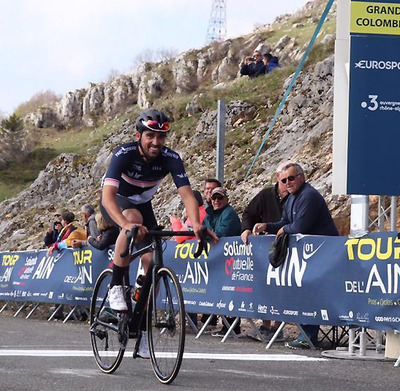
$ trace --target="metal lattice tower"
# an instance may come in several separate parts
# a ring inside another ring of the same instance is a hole
[[[212,8],[208,27],[206,39],[206,45],[214,41],[220,41],[226,39],[227,32],[226,23],[226,6],[227,0],[212,0]]]

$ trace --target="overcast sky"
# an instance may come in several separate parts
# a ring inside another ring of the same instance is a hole
[[[129,72],[134,66],[135,58],[147,49],[174,49],[180,52],[204,46],[211,12],[212,0],[0,0],[0,113],[9,114],[20,104],[28,100],[37,92],[51,90],[61,95],[71,90],[87,87],[89,82],[97,83],[106,80],[112,69],[122,73]],[[228,38],[250,33],[258,25],[272,22],[276,16],[286,13],[292,13],[303,6],[308,0],[258,0],[248,4],[242,0],[227,0],[227,24]]]

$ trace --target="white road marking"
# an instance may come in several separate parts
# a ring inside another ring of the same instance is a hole
[[[204,353],[184,353],[184,359],[222,360],[247,361],[317,361],[326,361],[329,359],[315,357],[311,357],[293,354],[226,354]],[[0,351],[0,356],[16,356],[39,357],[93,357],[93,352],[89,350],[37,350],[15,349],[5,349]],[[126,351],[125,356],[132,356],[132,351]]]

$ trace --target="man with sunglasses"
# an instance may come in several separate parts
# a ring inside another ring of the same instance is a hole
[[[254,78],[265,74],[266,69],[261,52],[257,50],[255,50],[253,54],[253,57],[246,57],[244,61],[241,66],[240,72],[242,76],[245,75],[249,76],[249,78]]]
[[[150,243],[145,236],[148,230],[154,228],[157,224],[151,203],[152,198],[166,175],[171,174],[193,226],[194,232],[199,239],[201,225],[199,221],[198,203],[193,194],[182,160],[178,154],[165,146],[166,136],[170,129],[170,120],[166,114],[157,110],[149,109],[140,114],[136,121],[135,141],[120,146],[114,152],[108,169],[104,179],[100,208],[103,215],[108,222],[121,228],[116,244],[110,293],[110,307],[117,311],[126,311],[127,307],[122,286],[123,275],[129,266],[129,256],[124,258],[120,256],[127,244],[126,231],[132,230],[134,226],[138,226],[137,246],[140,248]],[[143,267],[146,272],[152,256],[150,252],[141,257]],[[143,357],[149,357],[145,346],[138,353]],[[147,338],[141,338],[143,344],[147,343]]]
[[[212,203],[206,209],[207,214],[203,222],[203,225],[216,234],[218,238],[223,237],[237,236],[240,235],[241,229],[241,225],[239,217],[233,207],[229,204],[229,200],[227,192],[223,187],[217,187],[212,190],[210,197]],[[219,337],[223,337],[229,329],[224,324],[222,329],[212,334],[212,336]],[[239,321],[233,330],[235,334],[239,335],[241,334],[240,327],[240,317]],[[229,324],[233,323],[236,317],[225,317]]]
[[[268,187],[263,189],[252,199],[243,212],[242,221],[242,229],[241,238],[244,244],[248,244],[248,239],[252,234],[253,229],[256,224],[262,222],[275,222],[281,219],[284,206],[289,194],[286,185],[280,181],[282,170],[290,161],[284,161],[278,165],[275,173],[277,181],[274,186]],[[253,334],[249,333],[246,335],[259,341],[261,334],[263,342],[267,342],[273,337],[281,322],[263,319],[258,333]],[[277,342],[284,341],[283,331],[281,331],[275,340]]]
[[[280,180],[286,186],[289,196],[285,204],[282,217],[279,222],[257,223],[253,229],[253,233],[258,234],[263,231],[267,233],[274,233],[278,236],[284,233],[293,234],[325,235],[332,236],[338,236],[339,234],[323,196],[316,189],[306,182],[304,172],[300,164],[290,163],[282,169]],[[315,325],[301,325],[313,344],[317,346],[319,326]],[[288,347],[294,349],[309,349],[310,347],[301,334],[293,341],[286,343]]]

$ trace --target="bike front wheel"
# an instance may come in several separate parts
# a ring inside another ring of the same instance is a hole
[[[176,377],[179,371],[182,361],[184,351],[185,337],[185,312],[182,291],[178,280],[174,272],[168,268],[164,267],[158,270],[155,280],[156,285],[154,291],[152,287],[149,296],[147,316],[147,324],[149,348],[153,370],[159,381],[165,384],[171,383]],[[155,291],[155,297],[152,296]]]
[[[121,341],[121,320],[121,316],[126,316],[126,314],[122,315],[113,311],[110,307],[108,298],[110,285],[112,277],[112,270],[106,269],[101,273],[96,282],[92,297],[90,311],[90,330],[91,344],[96,363],[103,373],[113,373],[119,366],[123,357],[126,345],[126,341]],[[122,334],[127,335],[127,330]]]

